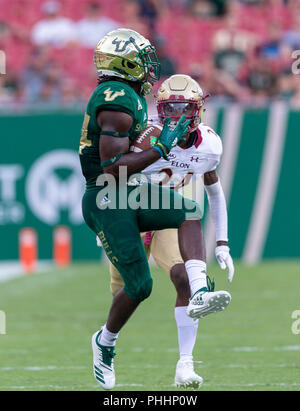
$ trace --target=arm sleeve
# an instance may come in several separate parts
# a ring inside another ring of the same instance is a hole
[[[226,202],[223,190],[219,179],[217,182],[211,185],[205,185],[205,189],[207,194],[211,215],[215,226],[216,236],[216,241],[228,241],[228,236],[227,209]]]

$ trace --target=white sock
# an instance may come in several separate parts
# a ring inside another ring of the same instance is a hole
[[[186,310],[187,307],[175,307],[175,318],[177,326],[178,334],[178,339],[180,359],[183,360],[192,360],[193,356],[192,355],[194,346],[196,341],[198,324],[198,320],[194,320],[188,316],[187,317]]]
[[[102,332],[99,340],[98,341],[101,345],[106,346],[115,346],[117,338],[118,338],[119,332],[117,333],[113,333],[108,330],[105,323],[102,329]]]
[[[207,287],[206,272],[206,264],[204,261],[198,260],[188,260],[185,264],[186,271],[189,279],[189,281],[191,292],[192,296],[195,292],[204,287]]]

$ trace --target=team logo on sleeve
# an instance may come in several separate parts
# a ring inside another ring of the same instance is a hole
[[[116,91],[114,92],[110,90],[110,87],[104,91],[105,96],[106,94],[105,101],[114,101],[117,97],[126,95],[125,94],[125,92],[123,88],[121,91]]]

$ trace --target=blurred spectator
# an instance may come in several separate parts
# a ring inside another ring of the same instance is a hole
[[[262,0],[239,0],[240,3],[243,3],[249,5],[258,5],[262,3],[264,1]]]
[[[245,54],[242,52],[233,48],[227,48],[229,49],[218,51],[220,52],[216,53],[214,57],[215,63],[216,68],[220,69],[224,71],[228,74],[235,78],[238,78],[240,69],[245,61]]]
[[[156,48],[157,55],[161,65],[161,77],[167,77],[176,73],[176,62],[170,56],[168,52],[165,44],[165,40],[161,37],[157,37],[154,39],[154,43]]]
[[[190,76],[200,83],[205,92],[210,94],[212,101],[220,103],[228,101],[239,101],[245,103],[250,102],[250,94],[246,87],[242,86],[231,76],[224,71],[218,69],[214,66],[214,62],[212,60],[208,60],[201,64],[192,64],[189,71]]]
[[[157,0],[139,0],[138,2],[140,10],[139,13],[142,18],[146,21],[150,29],[150,31],[154,31],[156,26],[157,18],[160,12],[160,10],[163,5],[161,1]]]
[[[3,46],[8,38],[10,37],[11,31],[10,27],[6,22],[2,21],[0,21],[0,47],[4,47]]]
[[[256,35],[239,27],[239,15],[236,8],[230,6],[229,10],[229,14],[225,19],[225,23],[223,27],[217,30],[213,38],[214,61],[217,68],[224,71],[228,74],[237,79],[239,78],[241,70],[249,55],[251,55],[253,49],[256,43],[257,39]]]
[[[84,47],[91,48],[95,48],[100,39],[107,33],[121,26],[118,22],[111,19],[102,15],[101,10],[100,4],[96,2],[92,2],[87,5],[86,10],[86,16],[77,23],[76,29],[78,40]]]
[[[199,18],[211,18],[215,16],[221,16],[225,14],[226,8],[226,0],[190,0],[187,2],[188,6],[189,12],[191,16]]]
[[[149,30],[147,24],[141,19],[140,14],[140,10],[138,2],[134,0],[127,0],[126,2],[122,1],[120,4],[120,14],[122,17],[122,27],[126,27],[126,28],[134,30],[141,34],[147,38],[149,38]]]
[[[258,105],[262,105],[267,104],[270,98],[274,97],[277,90],[277,78],[272,69],[272,66],[269,60],[261,57],[255,60],[252,67],[249,71],[247,78],[247,83],[252,93],[254,103]]]
[[[76,35],[75,25],[70,19],[60,16],[61,6],[60,2],[54,1],[48,1],[42,4],[42,11],[45,17],[44,19],[40,21],[35,24],[32,30],[32,42],[37,45],[50,45],[58,47],[62,47],[71,42],[75,41]]]
[[[28,31],[29,30],[23,27],[18,24],[12,22],[0,21],[0,47],[7,41],[11,40],[12,39],[21,40],[22,42],[27,41],[29,40]]]
[[[53,64],[47,67],[44,74],[43,83],[39,94],[37,98],[38,103],[45,103],[51,105],[57,105],[61,104],[62,100],[62,91],[63,77],[61,69],[57,65]]]
[[[2,106],[7,107],[5,106],[11,103],[14,103],[19,95],[19,85],[16,77],[12,74],[11,70],[8,71],[10,72],[5,75],[1,75],[0,73],[0,106]]]
[[[23,87],[23,96],[25,102],[30,103],[36,103],[59,104],[62,99],[62,94],[63,74],[60,67],[52,62],[44,48],[34,50],[28,65],[21,75],[21,80]]]
[[[300,49],[300,0],[114,0],[110,3],[98,0],[80,0],[76,3],[69,0],[34,0],[20,0],[13,2],[6,15],[5,10],[10,0],[6,0],[4,9],[0,9],[2,18],[0,22],[0,50],[5,50],[9,74],[0,80],[0,101],[25,103],[74,105],[87,99],[95,85],[95,72],[92,59],[92,50],[103,35],[118,27],[127,27],[137,31],[151,40],[156,47],[162,70],[162,79],[179,71],[189,73],[212,95],[212,100],[220,102],[235,101],[244,103],[267,104],[273,97],[290,101],[294,107],[300,108],[300,76],[291,75],[292,51]],[[107,17],[103,10],[118,18],[121,23]],[[80,15],[82,8],[72,6],[80,2],[83,6],[84,14]],[[80,43],[73,47],[64,47],[71,43]],[[62,4],[67,15],[62,16]],[[70,19],[79,20],[76,24]],[[189,69],[191,62],[196,62]]]
[[[292,73],[290,68],[287,68],[282,71],[279,75],[278,82],[278,95],[281,99],[288,100],[293,96],[295,87],[294,78],[295,77]]]
[[[217,30],[213,38],[213,47],[215,51],[230,49],[234,49],[238,51],[246,54],[251,52],[257,42],[258,39],[256,34],[244,29],[240,28],[239,17],[238,13],[236,13],[236,9],[231,8],[232,13],[225,18],[224,22],[223,27]]]
[[[268,30],[268,36],[267,40],[258,45],[256,49],[256,53],[261,57],[270,60],[277,60],[280,58],[282,45],[282,30],[280,22],[275,22],[271,21],[269,25]]]
[[[43,86],[46,69],[49,61],[45,48],[34,49],[27,66],[21,74],[20,78],[23,89],[24,101],[30,103],[36,102]]]
[[[300,7],[298,11],[295,15],[294,13],[293,17],[292,24],[290,28],[284,32],[282,38],[282,42],[283,46],[288,47],[291,51],[294,50],[299,50],[300,48]]]
[[[300,110],[300,75],[293,75],[293,83],[294,93],[290,101],[290,104],[293,109]]]
[[[223,70],[227,73],[234,77],[238,76],[240,68],[246,59],[246,53],[248,45],[247,42],[248,39],[246,35],[244,40],[243,37],[243,32],[239,33],[235,26],[231,26],[232,19],[228,19],[226,28],[219,30],[216,34],[214,40],[214,50],[215,48],[214,59],[216,68]]]

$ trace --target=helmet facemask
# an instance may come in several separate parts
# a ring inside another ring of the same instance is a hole
[[[185,99],[184,97],[176,96],[170,96],[170,98],[165,100],[161,100],[157,102],[157,108],[159,117],[162,123],[168,118],[171,118],[171,125],[176,125],[181,116],[185,115],[186,120],[190,121],[188,132],[190,133],[197,129],[201,121],[201,117],[203,105],[205,100],[204,98],[199,101]]]
[[[158,115],[163,123],[168,117],[171,118],[171,124],[172,126],[176,125],[181,116],[184,115],[186,119],[190,121],[188,133],[190,133],[197,129],[201,121],[201,117],[205,100],[207,96],[204,97],[203,92],[199,84],[188,75],[180,74],[176,74],[166,79],[161,85],[157,93],[156,100]]]
[[[146,46],[144,49],[140,50],[136,58],[136,59],[140,58],[144,67],[146,75],[147,76],[154,82],[158,81],[160,78],[161,67],[157,56],[156,51],[154,46]]]
[[[156,52],[155,47],[151,46],[147,46],[139,51],[136,57],[137,64],[142,65],[144,69],[145,73],[145,80],[147,81],[142,81],[143,85],[142,86],[142,91],[144,95],[149,94],[152,90],[152,84],[160,79],[161,66],[158,60]],[[142,63],[138,63],[139,60]]]

